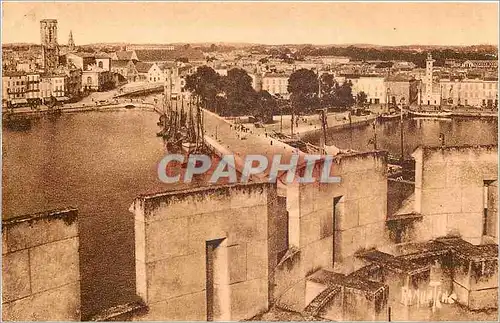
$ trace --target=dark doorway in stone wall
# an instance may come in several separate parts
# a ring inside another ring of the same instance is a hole
[[[207,321],[215,321],[228,320],[230,311],[229,288],[228,265],[227,248],[225,238],[206,241],[206,303]]]
[[[344,214],[344,209],[343,211],[344,201],[343,196],[333,197],[333,208],[332,212],[333,230],[333,235],[332,239],[333,243],[332,250],[332,268],[334,268],[336,257],[340,256],[336,249],[337,247],[335,242],[337,237],[337,230],[339,230],[340,229],[336,227],[340,223],[340,218],[345,215]]]
[[[483,192],[483,236],[492,237],[495,241],[498,236],[498,182],[495,180],[483,180],[484,187]]]

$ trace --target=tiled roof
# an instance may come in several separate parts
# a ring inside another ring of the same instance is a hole
[[[399,75],[392,75],[387,77],[386,80],[386,81],[391,82],[408,82],[413,79],[415,79],[411,76],[402,74],[397,74]]]
[[[116,67],[117,68],[123,68],[128,66],[129,61],[125,60],[115,60],[114,62],[113,60],[111,67],[112,65],[112,68]]]
[[[67,55],[71,54],[84,58],[94,58],[95,56],[95,54],[83,52],[71,52],[73,53],[68,53]]]
[[[181,58],[186,58],[189,60],[200,60],[204,59],[203,52],[200,50],[189,49],[187,50],[172,50],[156,49],[151,50],[135,50],[135,52],[139,61],[156,62],[166,61],[170,61],[175,60]]]
[[[111,58],[110,55],[109,55],[106,53],[98,53],[100,54],[96,54],[95,57],[95,58],[102,59],[109,59]]]
[[[134,64],[136,68],[139,73],[147,73],[152,66],[154,64],[152,63],[138,62]]]
[[[118,60],[131,60],[133,55],[133,51],[118,51],[115,53]]]
[[[3,71],[2,76],[7,77],[22,76],[26,75],[26,73],[21,71]]]

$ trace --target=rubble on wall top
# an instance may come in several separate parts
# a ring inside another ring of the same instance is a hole
[[[414,150],[416,151],[420,149],[423,150],[436,150],[434,151],[441,150],[456,150],[477,149],[483,149],[488,150],[495,149],[499,148],[497,144],[491,144],[487,145],[467,145],[447,146],[419,146]]]
[[[55,219],[61,219],[65,221],[67,225],[71,225],[77,219],[78,213],[77,208],[71,207],[66,208],[50,210],[48,211],[31,214],[22,215],[2,220],[2,226],[6,227],[22,223],[46,219],[50,220]]]

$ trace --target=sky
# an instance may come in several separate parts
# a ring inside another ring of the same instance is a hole
[[[23,42],[40,43],[39,20],[44,19],[58,19],[58,44],[66,44],[71,29],[76,45],[104,42],[153,43],[237,42],[269,44],[359,44],[394,45],[466,45],[487,44],[498,45],[498,6],[497,2],[483,3],[472,2],[468,3],[436,3],[422,2],[418,3],[328,2],[174,2],[167,3],[157,2],[7,2],[2,2],[2,43]]]

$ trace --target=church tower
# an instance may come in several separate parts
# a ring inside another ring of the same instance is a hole
[[[57,40],[57,20],[53,19],[45,19],[40,21],[41,44],[42,48],[42,60],[43,68],[47,70],[51,70],[58,67],[59,55],[59,50]]]
[[[75,43],[74,43],[72,31],[70,30],[68,42],[68,48],[70,52],[74,52],[75,50]]]

